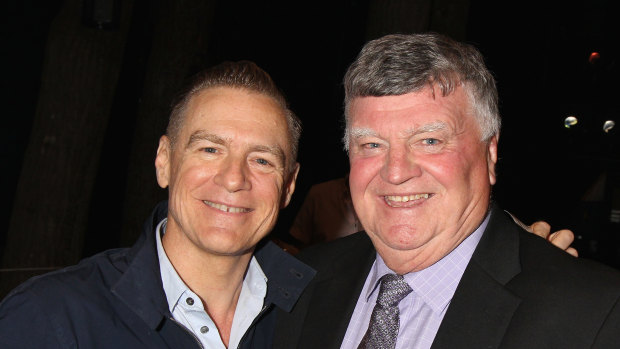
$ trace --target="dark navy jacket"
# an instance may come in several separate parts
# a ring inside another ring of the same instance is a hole
[[[162,285],[154,232],[158,222],[166,216],[167,203],[159,204],[145,224],[143,233],[132,248],[110,250],[86,259],[74,266],[33,278],[13,290],[0,304],[0,348],[182,348],[200,348],[201,344],[189,331],[172,319]],[[276,313],[275,307],[289,312],[316,272],[270,242],[260,243],[255,252],[255,256],[268,279],[268,289],[265,301],[265,307],[241,340],[239,348],[271,348]]]

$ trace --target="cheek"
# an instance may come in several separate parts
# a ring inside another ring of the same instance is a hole
[[[278,176],[266,175],[258,175],[253,178],[252,190],[256,199],[261,201],[264,204],[271,207],[272,206],[276,211],[279,210],[279,204],[282,196],[284,183],[283,179]]]
[[[471,166],[468,162],[467,158],[462,156],[460,153],[446,153],[426,157],[424,160],[419,162],[424,171],[429,174],[444,187],[449,187],[460,184],[469,176]]]
[[[187,190],[191,191],[191,190],[195,189],[205,182],[211,177],[215,170],[207,166],[191,165],[189,166],[185,166],[179,169],[174,178],[174,183],[178,183]]]
[[[373,229],[371,222],[376,203],[373,201],[372,190],[372,183],[376,182],[375,178],[380,178],[380,173],[381,163],[375,159],[364,158],[366,159],[358,159],[351,161],[351,167],[349,179],[350,192],[354,208],[361,222],[365,225],[366,229]]]
[[[427,173],[431,174],[434,179],[445,187],[451,186],[457,179],[454,175],[459,175],[461,171],[460,167],[457,163],[458,159],[453,159],[453,161],[441,161],[431,162],[427,164],[424,167]]]
[[[350,184],[352,195],[354,195],[353,192],[359,192],[356,194],[361,194],[360,191],[364,191],[374,177],[378,176],[382,163],[379,158],[375,157],[376,158],[362,158],[352,159],[350,162]]]

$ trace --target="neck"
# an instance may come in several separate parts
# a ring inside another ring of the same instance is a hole
[[[245,274],[252,256],[253,250],[241,255],[218,255],[207,252],[188,242],[184,234],[173,231],[167,231],[162,240],[163,247],[171,263],[180,277],[190,289],[200,297],[207,312],[218,328],[223,342],[227,347],[238,299],[241,291]]]
[[[449,254],[455,249],[480,226],[486,216],[486,214],[480,219],[474,219],[472,224],[463,223],[457,231],[440,234],[436,237],[418,248],[406,250],[401,250],[392,248],[384,243],[374,234],[369,234],[375,248],[384,261],[386,266],[398,274],[403,275],[412,272],[416,272],[427,268],[434,264]]]

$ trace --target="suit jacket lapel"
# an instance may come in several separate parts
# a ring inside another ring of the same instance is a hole
[[[310,303],[304,324],[303,333],[304,343],[300,343],[305,347],[324,348],[339,348],[343,340],[352,314],[369,271],[376,257],[376,253],[369,239],[365,233],[357,233],[364,236],[357,241],[355,246],[347,245],[340,256],[333,260],[333,268],[327,273],[319,275],[313,291],[313,299]]]
[[[505,215],[503,211],[494,206],[489,223],[465,271],[432,345],[432,349],[447,348],[498,348],[514,312],[519,307],[520,299],[503,286],[520,272],[519,247],[517,228]]]

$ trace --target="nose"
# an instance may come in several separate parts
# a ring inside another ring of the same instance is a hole
[[[229,192],[233,193],[242,190],[249,190],[251,187],[251,182],[248,180],[247,165],[243,159],[229,158],[222,161],[221,165],[218,170],[218,172],[214,178],[216,184],[225,188]]]
[[[422,174],[421,168],[411,152],[406,149],[400,149],[390,148],[386,156],[385,161],[381,170],[381,176],[384,181],[396,185],[404,183],[413,178],[418,177]]]

